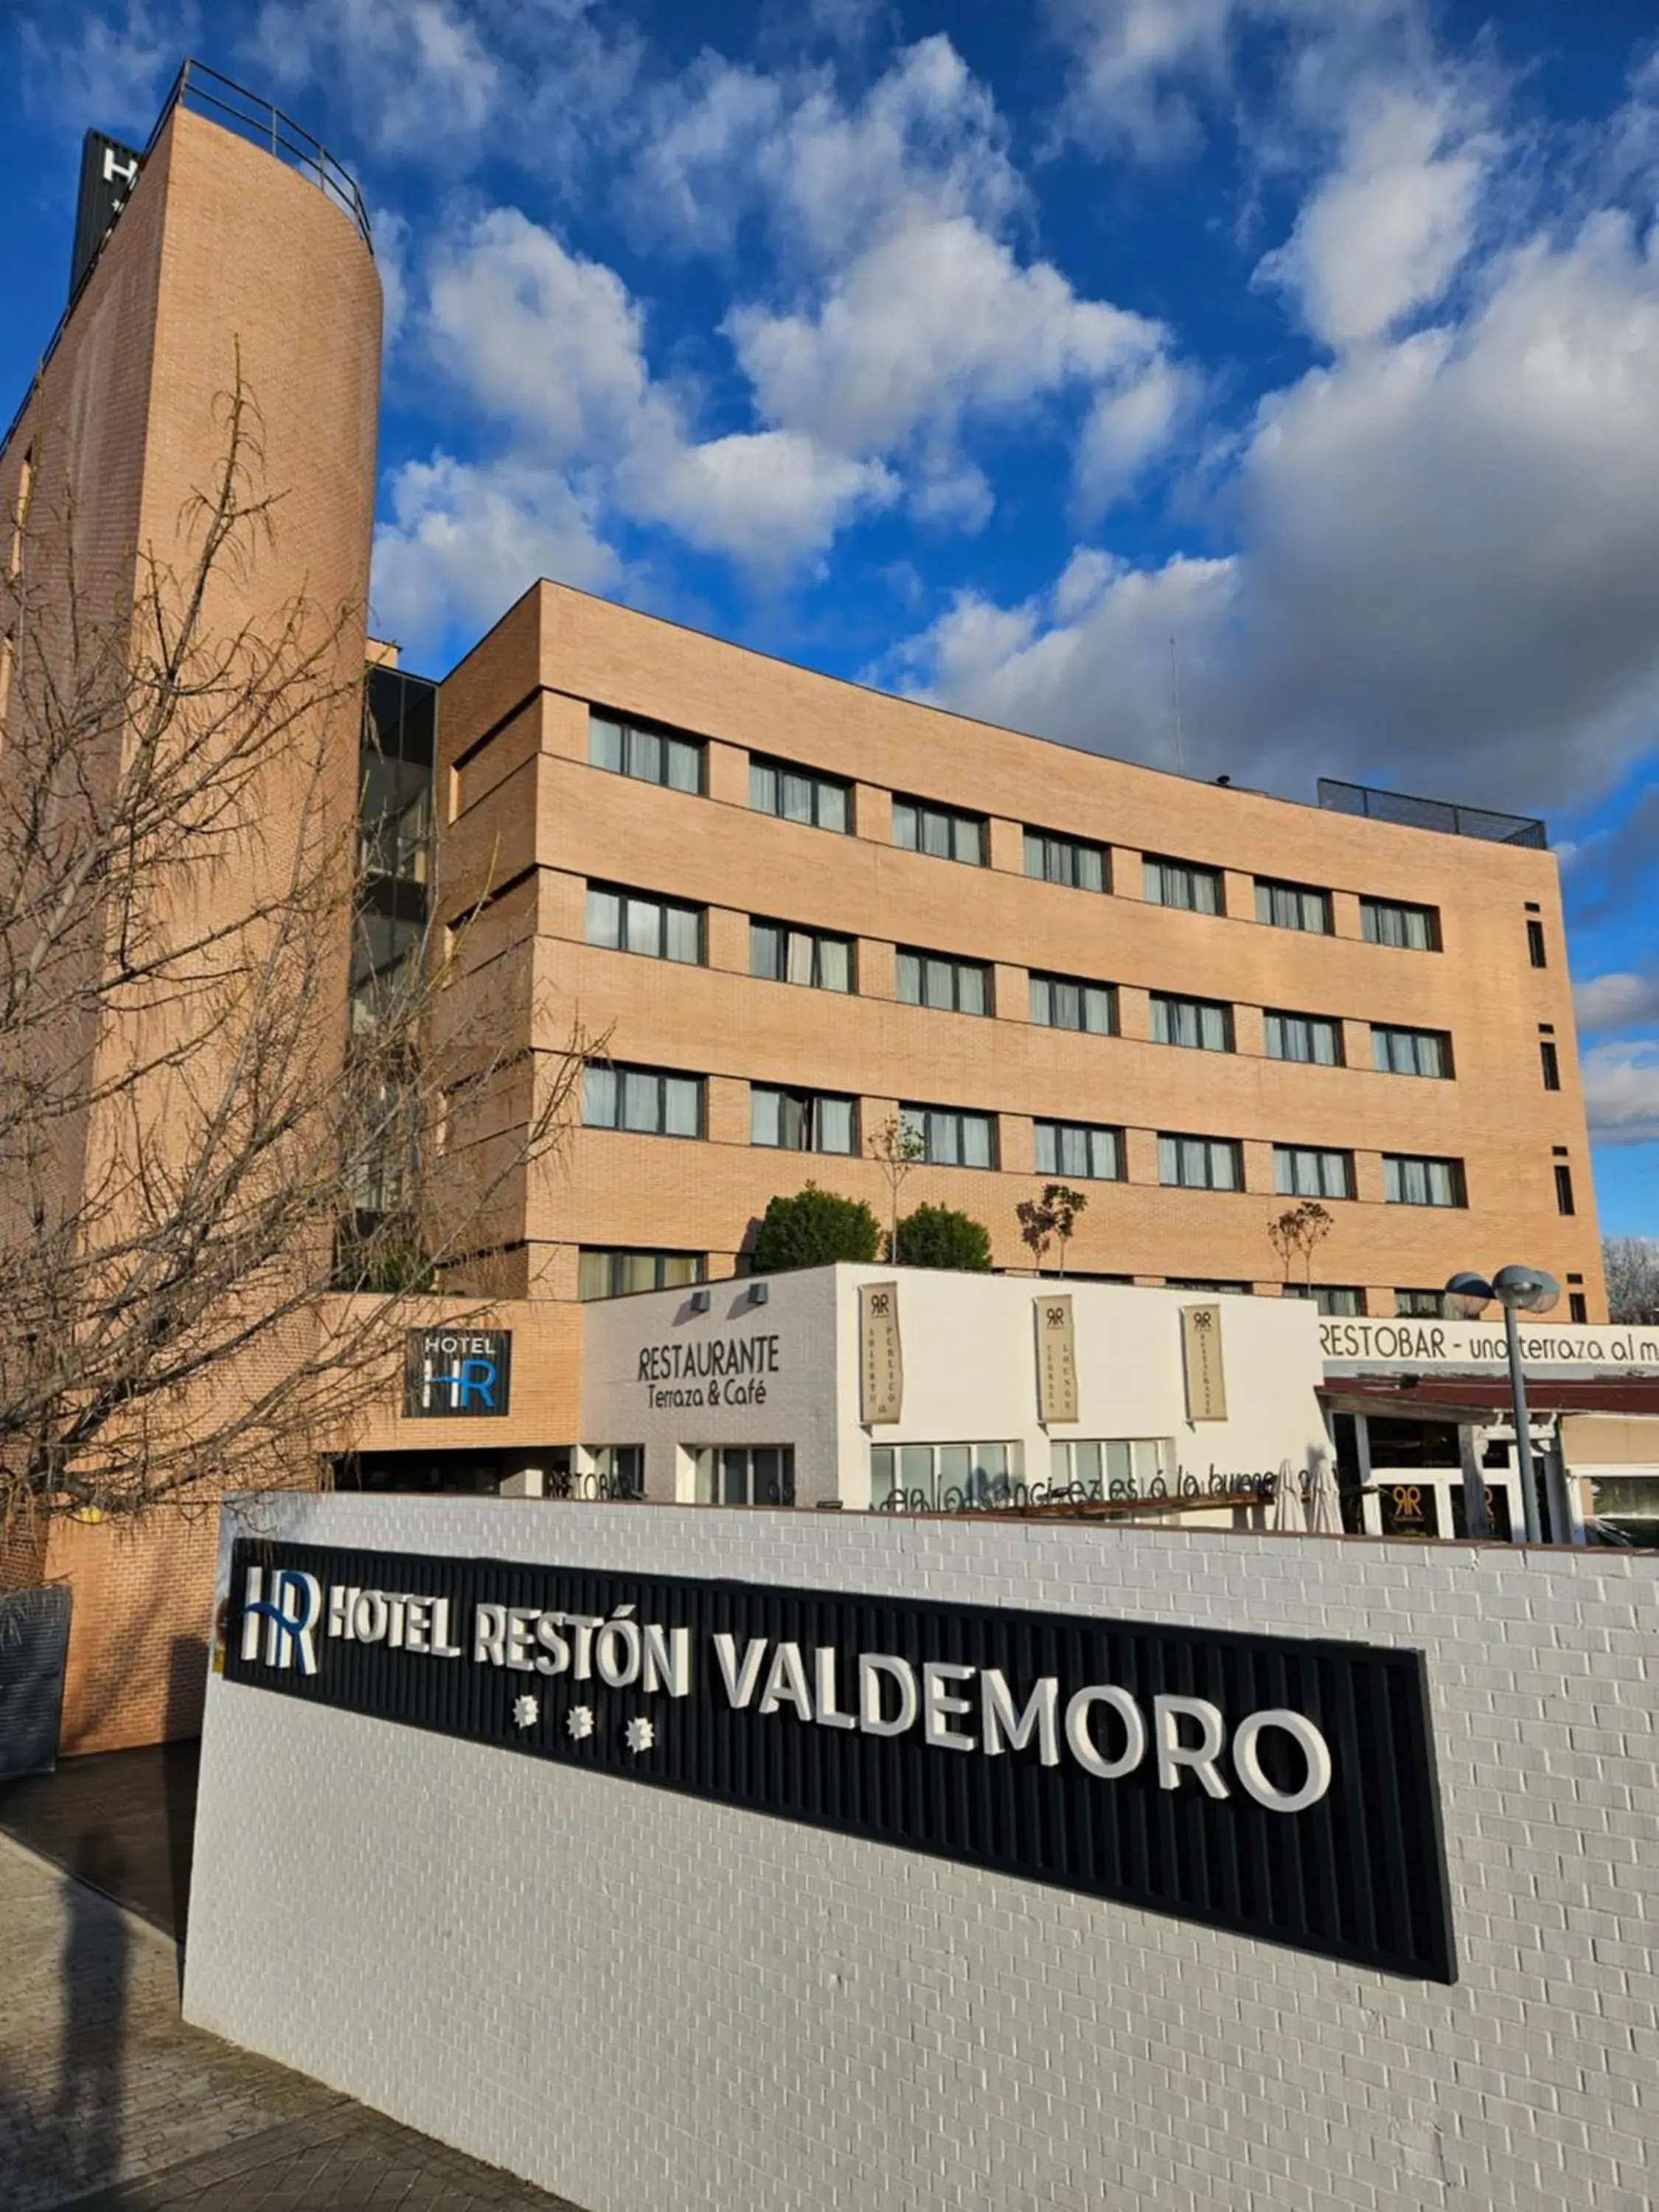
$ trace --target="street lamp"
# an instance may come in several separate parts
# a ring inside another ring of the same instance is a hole
[[[1469,1271],[1454,1275],[1445,1285],[1447,1297],[1458,1301],[1466,1317],[1473,1318],[1487,1302],[1495,1299],[1504,1307],[1519,1474],[1527,1541],[1543,1541],[1516,1313],[1546,1314],[1559,1302],[1559,1284],[1544,1271],[1511,1264],[1498,1270],[1490,1280]],[[1477,1480],[1465,1502],[1469,1533],[1483,1534],[1486,1534],[1484,1492]]]

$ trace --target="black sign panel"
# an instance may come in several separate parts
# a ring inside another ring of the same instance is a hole
[[[242,1540],[234,1546],[225,1673],[234,1681],[1103,1898],[1401,1974],[1451,1982],[1455,1966],[1423,1657],[1411,1651],[902,1599],[505,1562]]]
[[[135,182],[141,157],[137,151],[92,130],[85,132],[71,262],[70,295],[72,299],[102,246]]]
[[[406,1336],[404,1415],[410,1419],[504,1416],[510,1411],[512,1332],[449,1327],[409,1330]]]

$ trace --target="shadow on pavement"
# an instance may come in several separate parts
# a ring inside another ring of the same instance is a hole
[[[27,1848],[107,1894],[180,1942],[185,1931],[199,1743],[189,1741],[64,1759],[53,1772],[0,1784],[0,1829]],[[102,1874],[83,1870],[83,1853],[88,1850]]]

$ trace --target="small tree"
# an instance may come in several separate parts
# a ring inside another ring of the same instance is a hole
[[[925,1154],[925,1139],[921,1130],[896,1111],[889,1115],[869,1140],[869,1152],[881,1167],[889,1191],[887,1258],[890,1264],[898,1264],[899,1227],[898,1211],[900,1194],[904,1182]]]
[[[1045,1184],[1040,1200],[1022,1201],[1016,1209],[1023,1239],[1032,1251],[1038,1273],[1042,1273],[1042,1262],[1051,1242],[1058,1238],[1060,1244],[1060,1275],[1064,1276],[1066,1249],[1079,1215],[1087,1207],[1088,1196],[1057,1182]]]
[[[1637,1237],[1604,1239],[1602,1249],[1610,1320],[1616,1324],[1644,1326],[1659,1325],[1659,1240]]]
[[[1288,1286],[1296,1259],[1302,1261],[1304,1286],[1310,1284],[1313,1253],[1334,1226],[1331,1214],[1316,1200],[1303,1200],[1269,1221],[1267,1237],[1281,1263],[1284,1281]]]
[[[841,1262],[872,1263],[878,1256],[882,1232],[868,1204],[828,1192],[810,1181],[798,1194],[773,1196],[757,1232],[751,1263],[754,1273],[768,1273]]]
[[[992,1267],[990,1236],[985,1226],[957,1210],[923,1204],[897,1226],[905,1265],[919,1267],[989,1273]]]

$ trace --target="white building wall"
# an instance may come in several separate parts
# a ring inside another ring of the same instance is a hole
[[[1078,2212],[1130,2203],[1148,2212],[1645,2211],[1653,2203],[1659,1853],[1654,1850],[1659,1668],[1651,1559],[1614,1553],[1449,1547],[1064,1524],[289,1494],[240,1504],[252,1532],[316,1541],[713,1577],[1402,1645],[1426,1653],[1462,1977],[1454,1987],[1402,1980],[1133,1910],[214,1680],[208,1698],[185,1991],[186,2016],[602,2212]]]

